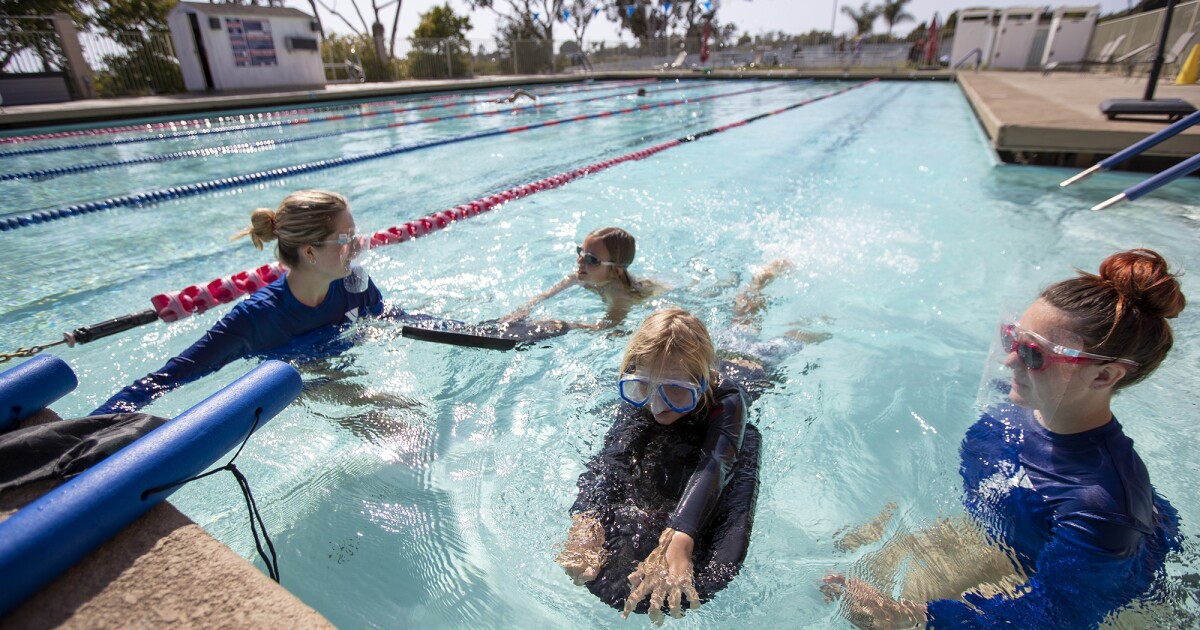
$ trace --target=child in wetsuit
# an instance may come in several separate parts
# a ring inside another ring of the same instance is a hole
[[[661,619],[665,602],[673,615],[681,615],[683,596],[693,609],[726,585],[738,570],[746,552],[757,487],[759,433],[745,421],[749,401],[743,388],[733,380],[755,373],[740,365],[718,364],[712,341],[702,321],[681,309],[667,309],[653,313],[629,340],[617,385],[623,403],[599,453],[579,478],[579,497],[571,509],[573,523],[558,561],[577,582],[626,615],[633,610],[649,612],[652,619]]]

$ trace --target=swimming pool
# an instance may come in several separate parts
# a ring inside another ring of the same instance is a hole
[[[679,626],[848,627],[816,589],[821,576],[858,558],[833,550],[833,532],[874,516],[890,500],[900,505],[889,536],[959,512],[958,442],[969,425],[982,366],[1002,304],[1027,301],[1045,284],[1122,248],[1151,246],[1184,271],[1197,268],[1200,185],[1189,180],[1102,214],[1085,210],[1141,178],[1110,172],[1061,192],[1064,170],[996,165],[965,101],[954,84],[878,83],[540,192],[422,239],[375,250],[367,266],[388,297],[410,309],[474,321],[500,316],[569,273],[578,239],[597,226],[621,225],[640,239],[634,273],[654,277],[675,289],[631,314],[628,329],[656,307],[675,303],[700,315],[713,330],[729,325],[732,298],[758,265],[782,256],[798,268],[770,287],[764,338],[798,327],[832,336],[786,359],[751,414],[764,436],[760,494],[750,553],[733,585]],[[398,325],[375,321],[348,332],[360,341],[344,355],[299,366],[309,381],[333,374],[340,387],[317,388],[262,429],[240,456],[280,556],[282,584],[339,626],[610,627],[620,616],[568,580],[553,561],[583,464],[601,445],[624,335],[574,332],[524,351],[499,354],[400,339]],[[56,339],[62,331],[145,308],[148,296],[265,263],[271,256],[228,238],[257,206],[273,207],[291,189],[327,188],[349,196],[361,232],[387,227],[520,184],[825,94],[851,84],[797,82],[747,94],[440,146],[292,177],[60,220],[2,233],[0,318],[6,344],[15,347]],[[258,152],[140,164],[57,177],[0,182],[5,214],[48,208],[496,129],[617,109],[637,101],[622,87],[601,101],[571,102],[605,92],[553,96],[557,109],[465,118],[343,135]],[[1189,385],[1200,375],[1200,312],[1193,304],[1175,323],[1177,345],[1157,375],[1115,400],[1115,412],[1133,437],[1159,491],[1177,507],[1189,541],[1198,534],[1196,399]],[[80,375],[81,389],[56,408],[64,417],[83,413],[185,348],[228,309],[58,352]],[[194,483],[172,496],[174,504],[246,558],[255,557],[244,511],[232,480],[219,476]],[[3,173],[284,137],[304,125],[177,141],[163,141],[0,158]],[[244,360],[155,402],[149,411],[174,416],[250,369]],[[535,310],[534,317],[599,318],[596,298],[574,291]],[[774,84],[690,83],[650,101],[721,94]],[[322,132],[381,124],[361,118],[323,124]],[[1196,573],[1194,549],[1170,568],[1175,576]],[[1194,619],[1200,604],[1177,603],[1179,618]],[[348,404],[362,389],[382,400],[368,405]],[[1199,296],[1195,275],[1183,276],[1184,293]],[[483,112],[498,106],[483,103],[459,111]]]

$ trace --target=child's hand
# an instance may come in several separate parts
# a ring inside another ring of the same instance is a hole
[[[865,581],[838,574],[825,576],[821,590],[827,603],[840,599],[844,600],[846,618],[858,628],[889,629],[924,627],[925,621],[925,606],[911,601],[893,599]]]
[[[631,592],[623,611],[623,617],[627,617],[644,598],[650,597],[648,615],[654,624],[661,624],[663,620],[662,607],[665,600],[668,604],[671,616],[679,619],[684,615],[681,604],[682,596],[686,594],[691,610],[699,607],[700,599],[693,583],[693,566],[691,560],[694,542],[690,535],[666,528],[660,537],[659,544],[629,577]]]
[[[581,585],[595,578],[607,560],[608,553],[603,548],[605,536],[603,527],[597,519],[585,514],[577,514],[572,516],[573,525],[569,531],[567,540],[556,560],[572,578],[576,585]]]

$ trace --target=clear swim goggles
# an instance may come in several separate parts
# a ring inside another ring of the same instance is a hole
[[[356,258],[364,249],[367,249],[367,237],[351,233],[352,234],[338,234],[336,239],[331,239],[314,242],[310,244],[320,246],[332,244],[336,244],[339,248],[339,254],[343,260],[352,259]]]
[[[707,379],[701,379],[700,383],[668,379],[663,379],[656,382],[639,373],[624,374],[618,381],[618,387],[621,398],[640,409],[649,403],[652,395],[656,391],[664,403],[674,412],[685,413],[695,409],[707,387]]]
[[[1095,354],[1053,343],[1048,339],[1030,330],[1023,329],[1017,323],[1006,323],[1000,327],[1001,349],[1006,352],[1015,352],[1026,368],[1032,371],[1040,371],[1046,369],[1051,362],[1073,363],[1104,362],[1119,362],[1138,368],[1138,363],[1128,359]],[[1033,341],[1023,340],[1022,336],[1032,338]]]

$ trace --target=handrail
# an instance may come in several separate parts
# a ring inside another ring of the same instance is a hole
[[[977,56],[977,61],[973,71],[977,72],[982,63],[982,52],[981,48],[974,48],[965,55],[952,67],[952,71],[955,71],[969,60],[972,55]]]

